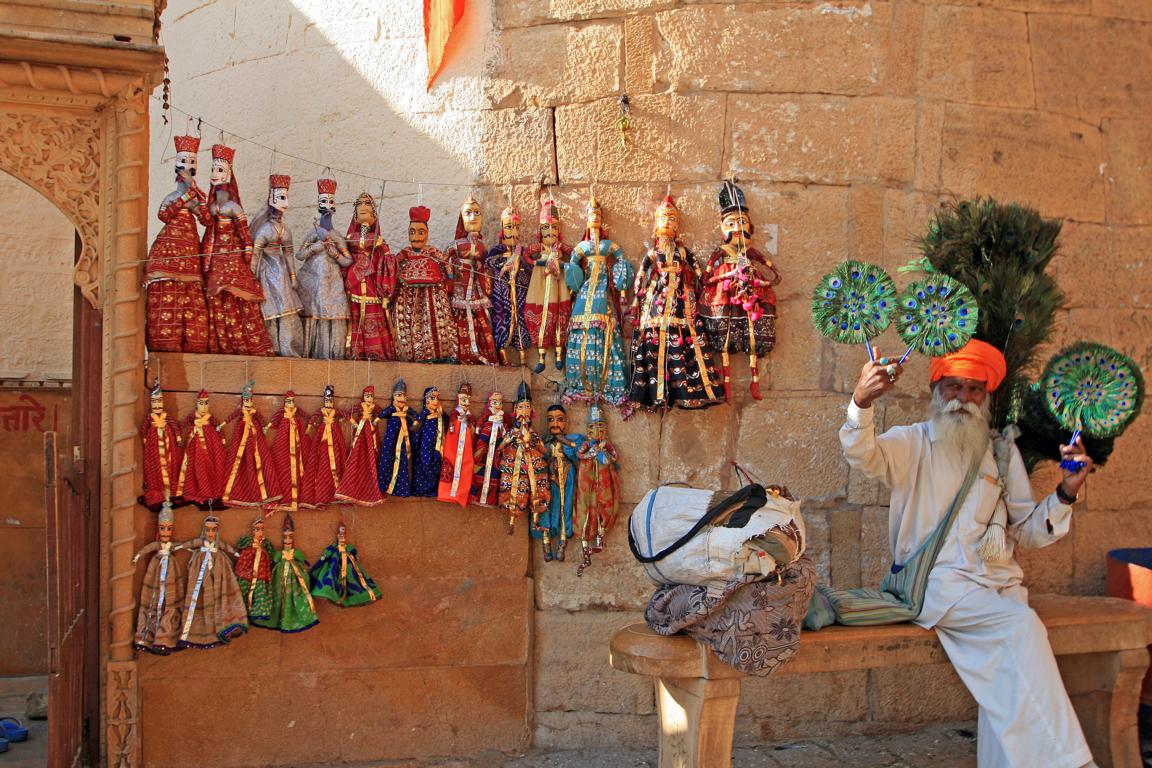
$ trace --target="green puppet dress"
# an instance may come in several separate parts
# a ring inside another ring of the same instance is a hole
[[[343,607],[359,606],[376,601],[380,596],[380,592],[375,583],[363,570],[358,561],[356,548],[338,539],[338,542],[327,547],[310,571],[313,581],[312,596],[323,598]]]
[[[272,602],[270,619],[255,621],[256,625],[288,633],[300,632],[311,628],[319,622],[310,588],[310,576],[306,559],[298,550],[286,548],[274,554],[274,564],[272,572]]]
[[[262,540],[259,547],[253,545],[253,537],[245,536],[238,541],[236,547],[239,554],[235,569],[237,579],[250,622],[259,626],[267,627],[272,614],[272,576],[273,550],[268,540]]]

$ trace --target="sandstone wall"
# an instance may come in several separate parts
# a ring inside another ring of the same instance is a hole
[[[1056,271],[1068,298],[1052,347],[1083,336],[1117,346],[1148,370],[1152,357],[1149,273],[1143,238],[1152,233],[1148,72],[1152,64],[1152,16],[1140,0],[1009,0],[991,8],[972,2],[713,3],[684,0],[473,0],[459,42],[433,92],[425,93],[420,20],[413,4],[393,4],[386,13],[352,0],[197,4],[170,2],[163,37],[172,61],[173,103],[250,139],[337,168],[343,222],[358,191],[380,192],[380,180],[358,179],[346,171],[398,179],[383,186],[385,235],[402,244],[406,209],[420,200],[433,207],[433,242],[448,243],[459,200],[475,187],[491,223],[511,193],[530,222],[540,183],[555,186],[570,242],[578,238],[581,204],[594,184],[613,238],[638,262],[656,201],[669,189],[681,201],[688,244],[701,251],[716,241],[716,182],[735,175],[747,193],[758,225],[777,225],[780,311],[778,348],[764,364],[765,401],[755,404],[738,376],[731,405],[707,411],[612,420],[611,435],[621,446],[626,502],[660,481],[733,488],[732,459],[765,481],[784,482],[804,498],[813,555],[825,577],[838,587],[876,582],[886,565],[884,490],[847,470],[834,433],[865,353],[820,340],[808,321],[808,298],[818,277],[840,260],[854,256],[895,268],[917,255],[913,243],[941,199],[983,194],[1026,203],[1067,221]],[[589,572],[577,580],[574,563],[544,564],[533,549],[535,743],[544,746],[652,743],[655,728],[651,690],[641,681],[607,669],[606,641],[614,627],[636,620],[650,590],[617,530]],[[974,714],[950,670],[929,668],[898,675],[882,672],[748,682],[737,731],[744,742],[819,733],[874,731]],[[1106,550],[1152,543],[1152,493],[1143,479],[1152,420],[1143,416],[1090,484],[1069,537],[1054,547],[1022,557],[1035,590],[1093,594],[1102,591]],[[259,206],[269,167],[295,176],[290,224],[301,235],[309,221],[316,166],[237,142],[239,180],[250,214]],[[917,419],[925,406],[925,362],[913,359],[902,391],[879,407],[885,426]],[[154,112],[152,208],[171,185],[169,131]],[[615,123],[622,91],[632,98],[630,141],[621,148]],[[1033,478],[1038,494],[1051,490],[1058,475],[1048,467]],[[219,135],[205,126],[205,150]],[[891,334],[879,346],[899,346]]]

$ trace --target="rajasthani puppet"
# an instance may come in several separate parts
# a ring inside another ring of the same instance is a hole
[[[723,242],[712,254],[706,268],[700,306],[700,313],[711,349],[721,355],[725,394],[729,394],[730,382],[729,352],[748,353],[751,372],[750,392],[753,399],[760,400],[758,357],[771,351],[775,345],[776,297],[773,289],[781,280],[771,261],[748,243],[754,232],[743,191],[732,182],[725,182],[719,193]]]
[[[305,321],[306,357],[318,359],[344,359],[348,323],[350,310],[342,272],[354,263],[344,237],[334,229],[332,219],[335,209],[336,180],[320,178],[317,182],[319,216],[311,232],[305,237],[295,258],[301,263],[297,271],[299,290],[304,309]]]
[[[542,540],[543,553],[545,561],[564,561],[568,541],[573,535],[573,515],[575,507],[577,484],[577,455],[585,440],[585,436],[577,433],[569,433],[567,412],[561,404],[552,404],[546,410],[548,436],[544,441],[550,485],[550,497],[547,508],[537,519],[531,530],[532,537]]]
[[[248,628],[247,611],[229,556],[237,553],[219,537],[220,518],[210,515],[203,520],[200,536],[182,544],[181,548],[192,551],[189,563],[184,618],[179,643],[181,647],[210,648],[229,641],[245,633]]]
[[[341,423],[349,418],[348,414],[335,405],[333,385],[325,386],[321,408],[311,416],[308,427],[310,436],[309,445],[312,455],[306,463],[308,467],[305,495],[316,507],[336,502],[336,490],[344,473],[344,468],[348,453]]]
[[[589,411],[587,440],[580,447],[577,454],[579,463],[578,490],[576,497],[576,518],[582,544],[582,559],[577,571],[579,577],[591,563],[591,555],[603,551],[605,537],[617,519],[620,501],[620,487],[618,473],[618,451],[607,438],[607,424],[599,407],[593,405]]]
[[[491,277],[485,267],[487,252],[481,236],[483,221],[479,203],[471,197],[462,205],[454,242],[445,250],[452,282],[452,307],[457,329],[458,359],[460,363],[497,365],[499,361],[490,320],[490,306]]]
[[[451,306],[451,289],[443,254],[428,243],[430,209],[423,206],[411,207],[408,231],[409,245],[395,255],[397,288],[394,303],[394,321],[398,329],[396,341],[398,359],[410,362],[450,362],[455,360],[457,347],[456,328]]]
[[[444,412],[438,388],[433,385],[425,389],[423,395],[423,409],[416,415],[417,429],[414,443],[412,496],[436,498],[441,473],[445,440],[448,428],[448,417]]]
[[[252,522],[250,534],[240,538],[236,546],[238,557],[235,566],[235,572],[250,624],[266,623],[271,619],[272,599],[272,548],[264,534],[265,524],[263,519],[258,518]]]
[[[526,383],[520,382],[514,407],[514,421],[500,446],[499,508],[508,515],[508,533],[513,534],[517,518],[530,514],[532,528],[538,527],[540,516],[546,512],[550,497],[550,484],[544,444],[532,425],[534,414],[530,392]]]
[[[571,293],[579,289],[584,279],[580,267],[570,262],[571,249],[562,243],[561,224],[558,206],[549,198],[542,203],[539,219],[539,243],[531,248],[529,258],[533,265],[527,296],[525,315],[531,342],[537,347],[537,362],[534,373],[544,372],[546,349],[555,349],[555,366],[558,371],[564,369],[564,352],[571,309]]]
[[[144,283],[147,292],[146,311],[146,346],[153,351],[202,353],[208,351],[209,326],[207,305],[205,301],[197,222],[208,224],[207,198],[194,182],[200,138],[192,136],[175,136],[176,153],[176,188],[162,200],[158,215],[164,225],[150,248],[144,271]]]
[[[459,388],[456,405],[449,417],[448,429],[444,441],[440,478],[437,495],[439,501],[459,503],[462,507],[467,505],[471,488],[474,458],[473,454],[476,428],[470,407],[472,388],[469,383],[463,382]]]
[[[224,440],[210,411],[207,391],[201,390],[198,395],[194,412],[183,421],[184,449],[176,487],[176,495],[204,509],[221,508],[226,474],[226,460]]]
[[[239,420],[232,432],[228,447],[226,462],[227,471],[222,499],[226,506],[240,506],[263,507],[282,498],[282,492],[274,461],[264,434],[264,422],[252,399],[252,381],[244,386],[240,405],[224,424]],[[265,514],[271,514],[270,508]]]
[[[358,412],[349,418],[353,425],[352,442],[343,473],[336,488],[335,499],[365,506],[378,504],[383,500],[377,480],[377,462],[378,454],[377,423],[379,419],[379,411],[375,403],[373,385],[364,387]]]
[[[153,511],[158,511],[164,502],[174,502],[178,495],[179,468],[182,462],[181,436],[177,422],[164,410],[163,393],[157,380],[150,393],[150,412],[148,418],[141,427],[143,442],[143,493],[140,502]]]
[[[274,509],[295,511],[302,507],[315,508],[315,482],[311,477],[313,470],[312,460],[314,455],[307,433],[307,416],[297,408],[295,401],[296,393],[290,390],[285,394],[283,408],[271,417],[264,431],[273,428],[277,430],[270,447],[283,498]]]
[[[374,200],[368,193],[361,193],[355,204],[355,212],[347,232],[346,243],[354,261],[345,274],[345,287],[351,308],[351,317],[346,339],[347,357],[357,360],[363,359],[388,361],[396,359],[394,336],[387,304],[394,289],[394,262],[389,248],[381,233]]]
[[[132,562],[136,564],[143,555],[155,553],[148,564],[141,587],[134,647],[139,650],[164,656],[179,649],[179,638],[182,626],[185,592],[185,578],[173,554],[181,545],[173,543],[174,517],[171,505],[165,503],[159,512],[157,540],[146,545],[134,555]]]
[[[342,607],[353,607],[376,601],[380,596],[380,592],[374,581],[365,573],[359,562],[357,549],[346,541],[347,529],[345,522],[338,523],[336,544],[328,545],[311,569],[312,596],[326,599]]]
[[[489,394],[486,407],[477,423],[477,433],[474,443],[475,447],[473,457],[473,476],[470,497],[470,502],[484,506],[494,506],[498,503],[500,448],[508,430],[509,419],[503,408],[503,397],[501,392],[494,391]]]
[[[235,149],[218,144],[212,147],[211,189],[208,204],[209,216],[200,246],[205,278],[205,290],[210,322],[208,351],[214,353],[256,355],[273,355],[273,348],[265,326],[260,306],[265,296],[251,266],[253,241],[241,203],[232,165]]]
[[[273,555],[271,619],[254,622],[260,626],[286,633],[293,633],[307,630],[319,622],[312,593],[307,560],[294,546],[294,523],[290,514],[285,514],[282,527],[282,549]]]
[[[292,233],[284,221],[284,214],[288,206],[288,193],[291,180],[287,175],[276,174],[269,177],[268,200],[252,220],[253,248],[253,270],[259,279],[264,296],[261,309],[267,331],[276,354],[283,357],[302,357],[305,350],[304,326],[301,317],[303,305],[298,294]]]
[[[519,243],[521,217],[513,207],[507,207],[501,214],[501,242],[489,250],[486,263],[492,279],[491,306],[491,317],[495,344],[502,364],[509,364],[506,348],[511,347],[519,352],[519,364],[526,365],[526,351],[531,344],[525,320],[526,298],[531,275],[531,263],[524,247]]]
[[[633,372],[630,398],[634,406],[650,408],[702,408],[723,402],[724,392],[715,371],[702,324],[697,314],[697,306],[700,271],[693,254],[679,240],[679,212],[671,197],[666,197],[656,210],[655,244],[645,255],[636,279],[635,302],[638,311],[632,346]]]
[[[381,418],[385,423],[378,463],[378,485],[381,492],[387,496],[407,497],[412,495],[412,466],[414,441],[419,425],[408,404],[405,382],[401,378],[393,387],[390,405],[381,411]]]
[[[573,303],[565,355],[566,401],[604,401],[619,405],[628,401],[628,382],[625,353],[621,334],[620,299],[632,282],[633,270],[619,246],[608,238],[602,228],[602,210],[593,196],[587,206],[587,229],[584,240],[572,251],[572,264],[583,264],[582,274],[586,276]]]

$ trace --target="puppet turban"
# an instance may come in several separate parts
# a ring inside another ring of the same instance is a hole
[[[945,377],[959,377],[985,381],[988,391],[994,391],[1000,386],[1006,374],[1006,361],[1001,351],[992,345],[973,338],[959,351],[945,356],[932,358],[930,366],[930,381],[934,383]]]

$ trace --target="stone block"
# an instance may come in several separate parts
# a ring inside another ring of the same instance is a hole
[[[847,502],[851,504],[874,505],[879,503],[882,490],[881,484],[877,481],[871,479],[858,470],[850,469]]]
[[[1015,551],[1015,558],[1024,571],[1024,584],[1032,593],[1051,593],[1066,594],[1074,592],[1074,536],[1067,536],[1056,543],[1040,549],[1029,549],[1017,547]],[[1051,493],[1054,483],[1046,493]],[[1043,497],[1036,495],[1038,499]]]
[[[723,143],[725,100],[724,94],[703,94],[683,95],[671,93],[660,95],[642,95],[631,98],[629,138],[622,148],[617,122],[621,114],[618,98],[605,99],[585,104],[564,105],[556,108],[556,160],[560,184],[673,180],[686,181],[715,179],[719,177]]]
[[[861,511],[860,550],[861,560],[860,564],[861,578],[859,586],[874,588],[879,588],[882,580],[889,571],[892,564],[892,558],[889,534],[889,519],[890,511],[887,506],[870,506]]]
[[[1038,208],[1045,216],[1060,216],[1087,221],[1104,221],[1104,188],[1100,165],[1102,150],[1099,128],[1075,120],[1054,115],[951,104],[946,109],[943,138],[942,180],[944,187],[959,196],[990,194],[1001,200],[1019,202]]]
[[[835,588],[852,588],[861,586],[861,570],[862,560],[861,537],[862,525],[860,509],[840,508],[828,510],[829,531],[830,585]]]
[[[719,489],[737,487],[729,460],[743,461],[740,442],[732,443],[736,433],[734,410],[730,406],[723,405],[707,409],[669,413],[663,417],[660,439],[659,483],[683,482],[693,487]],[[745,443],[750,449],[753,444],[759,449],[760,443]]]
[[[619,23],[604,22],[578,25],[555,24],[504,30],[497,38],[498,51],[490,76],[486,78],[485,89],[490,99],[498,105],[508,107],[525,105],[535,107],[596,100],[619,92],[624,37]]]
[[[884,232],[882,257],[871,259],[885,268],[895,277],[899,277],[898,269],[922,257],[922,253],[917,240],[927,233],[936,213],[942,205],[947,196],[928,192],[905,192],[901,190],[886,190],[884,201]],[[910,274],[906,279],[913,279]],[[936,162],[940,159],[937,153]],[[904,277],[899,282],[903,284]]]
[[[502,29],[578,20],[621,17],[628,18],[645,11],[657,10],[669,7],[675,4],[674,0],[495,0],[495,18]]]
[[[1074,512],[1072,527],[1069,535],[1073,538],[1074,572],[1074,590],[1076,594],[1104,594],[1107,551],[1118,548],[1152,546],[1152,514],[1146,509],[1110,510],[1100,511],[1078,508]]]
[[[816,724],[854,722],[867,716],[867,670],[856,670],[851,672],[760,677],[750,676],[743,679],[740,705],[737,712],[735,744],[750,745],[795,736],[806,727],[813,728]],[[787,665],[779,671],[786,673]]]
[[[884,211],[886,192],[882,187],[868,185],[850,187],[851,225],[851,253],[853,259],[872,262],[882,253],[885,227],[885,218]]]
[[[654,88],[656,80],[655,72],[657,39],[655,19],[649,15],[636,15],[627,17],[624,22],[624,36],[625,92],[631,94],[651,93]]]
[[[1059,251],[1050,265],[1065,296],[1065,306],[1073,308],[1096,308],[1106,303],[1111,307],[1147,307],[1152,300],[1152,279],[1146,266],[1145,242],[1152,233],[1152,227],[1114,227],[1066,221],[1061,235]]]
[[[933,190],[941,188],[941,171],[945,104],[937,101],[921,101],[917,108],[915,169],[914,174],[914,184],[917,189],[928,189]]]
[[[1084,487],[1092,511],[1145,509],[1152,508],[1152,490],[1146,481],[1148,465],[1148,447],[1152,442],[1152,418],[1146,411],[1134,421],[1116,442],[1114,452],[1105,465],[1097,469]]]
[[[1092,13],[1097,16],[1122,18],[1145,21],[1152,20],[1152,7],[1140,0],[1093,0],[1092,7]]]
[[[546,749],[584,749],[592,743],[600,747],[650,748],[657,737],[659,725],[656,715],[564,711],[560,712],[536,712],[535,719],[533,746]]]
[[[892,16],[888,38],[885,42],[887,49],[887,56],[884,80],[884,93],[895,96],[914,96],[916,85],[916,72],[922,43],[925,12],[924,5],[914,4],[894,4],[891,12]]]
[[[864,98],[856,99],[822,96],[747,95],[730,97],[728,108],[729,134],[726,173],[740,178],[837,184],[874,181],[906,182],[912,179],[916,120],[914,102],[893,98]]]
[[[524,183],[543,180],[550,183],[554,176],[554,123],[552,109],[510,109],[481,112],[482,134],[479,149],[484,161],[479,175],[489,183],[504,184],[517,182]]]
[[[1146,24],[1119,19],[1058,15],[1035,15],[1030,20],[1036,105],[1039,109],[1078,117],[1093,124],[1099,124],[1101,118],[1110,116],[1141,117],[1152,113],[1152,90],[1143,74],[1152,68],[1152,29]]]
[[[533,571],[536,587],[536,607],[541,610],[564,610],[568,611],[605,610],[642,611],[646,606],[655,586],[644,574],[641,567],[632,556],[627,541],[628,518],[634,504],[622,505],[619,521],[606,536],[604,552],[592,555],[592,564],[579,578],[575,574],[581,558],[579,541],[570,541],[565,562],[545,562],[538,544],[532,544]]]
[[[829,510],[812,504],[803,507],[802,513],[805,524],[806,542],[805,554],[812,562],[817,573],[818,581],[828,583],[831,577],[831,542],[829,520]]]
[[[925,10],[916,91],[919,96],[967,103],[1012,107],[1030,107],[1034,102],[1032,83],[1027,16],[1021,13],[983,8],[963,8],[951,6],[934,6]]]
[[[877,721],[908,723],[952,722],[975,719],[977,711],[976,705],[950,663],[906,668],[881,669],[869,670],[870,686],[869,719]]]
[[[655,712],[654,688],[650,678],[616,671],[608,663],[609,640],[618,629],[643,620],[642,614],[593,611],[586,611],[573,614],[555,610],[535,612],[534,663],[535,706],[537,712],[587,712],[649,715]]]
[[[832,11],[826,6],[800,5],[745,4],[724,6],[712,5],[680,8],[655,14],[661,41],[656,70],[673,91],[719,90],[758,92],[813,92],[863,95],[878,93],[883,76],[891,13],[889,5],[843,6]]]
[[[824,387],[824,367],[835,355],[834,343],[821,337],[810,320],[810,298],[798,299],[777,302],[776,346],[772,354],[767,357],[766,375],[762,375],[762,392],[766,381],[772,393],[803,391],[818,391]]]
[[[1104,121],[1104,144],[1107,166],[1107,219],[1110,223],[1125,224],[1152,224],[1152,163],[1147,156],[1147,148],[1152,142],[1152,129],[1147,118],[1133,119],[1114,118]]]

